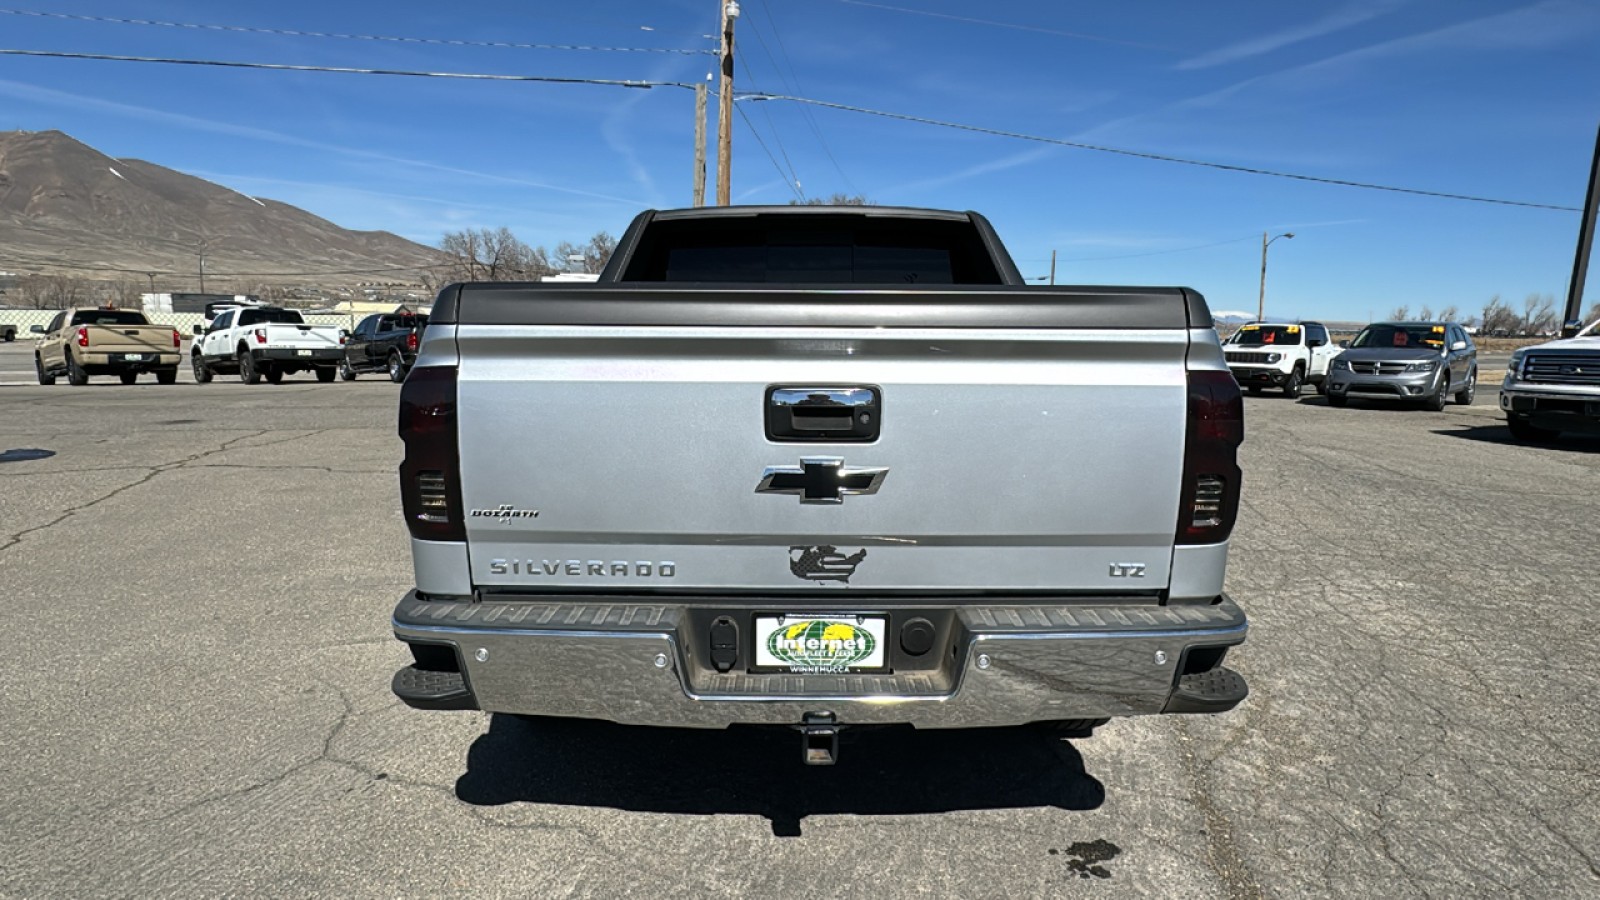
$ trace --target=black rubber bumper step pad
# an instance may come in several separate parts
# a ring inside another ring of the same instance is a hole
[[[437,710],[472,710],[478,708],[476,701],[462,674],[458,672],[422,670],[412,665],[398,670],[392,681],[392,692],[407,705],[418,709]]]
[[[1182,676],[1164,711],[1168,713],[1213,713],[1231,710],[1248,696],[1248,688],[1243,677],[1235,671],[1221,667],[1209,671]]]

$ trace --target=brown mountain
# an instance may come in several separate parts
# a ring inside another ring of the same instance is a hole
[[[384,231],[350,231],[296,207],[273,200],[251,197],[215,183],[141,160],[112,158],[58,131],[0,131],[0,271],[70,274],[93,278],[112,278],[152,272],[194,277],[202,248],[208,277],[220,283],[233,273],[318,273],[307,276],[272,278],[249,274],[240,279],[289,283],[381,281],[414,282],[423,265],[440,262],[441,252]]]

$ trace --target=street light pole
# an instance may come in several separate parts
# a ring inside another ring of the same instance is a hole
[[[1264,307],[1265,285],[1267,266],[1267,247],[1274,241],[1280,238],[1292,239],[1296,236],[1292,233],[1282,233],[1269,239],[1268,232],[1263,231],[1262,240],[1260,283],[1260,288],[1258,298],[1258,309],[1257,322],[1264,321]]]

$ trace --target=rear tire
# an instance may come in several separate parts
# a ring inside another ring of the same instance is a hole
[[[338,368],[338,372],[341,379],[345,381],[352,381],[357,379],[357,372],[351,367],[347,358],[342,358],[339,363]]]
[[[69,351],[67,357],[67,376],[70,384],[76,386],[83,386],[87,384],[89,379],[88,373],[78,364]]]
[[[255,385],[260,384],[262,375],[251,352],[246,349],[241,349],[239,356],[239,375],[242,382],[246,384]]]
[[[175,367],[160,369],[155,372],[157,383],[163,385],[171,385],[176,383],[178,370],[176,366]]]
[[[205,363],[201,354],[197,352],[192,354],[192,369],[195,382],[202,384],[211,382],[213,378],[213,373],[209,366]]]
[[[318,382],[325,383],[330,383],[335,380],[336,370],[332,367],[318,367],[314,370]]]
[[[56,381],[56,376],[52,373],[47,372],[42,363],[42,359],[37,353],[35,357],[36,373],[39,385],[53,385]]]
[[[1513,437],[1520,441],[1537,442],[1550,442],[1559,436],[1560,432],[1535,426],[1525,417],[1508,415],[1507,420],[1507,425]]]
[[[275,385],[280,384],[283,380],[285,375],[284,371],[280,368],[273,366],[264,370],[264,376],[269,383]]]
[[[119,379],[123,385],[131,385],[136,383],[139,374],[135,372],[123,372],[119,374]]]
[[[388,358],[387,365],[387,369],[391,382],[396,383],[402,383],[405,379],[407,372],[401,356],[398,352],[391,352]]]

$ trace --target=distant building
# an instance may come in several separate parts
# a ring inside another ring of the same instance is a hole
[[[142,293],[141,298],[141,308],[146,313],[206,313],[209,307],[225,303],[243,305],[257,305],[260,301],[255,297],[248,295],[209,293]]]

